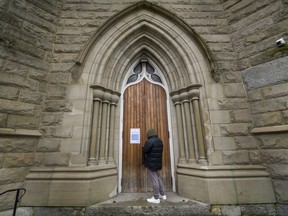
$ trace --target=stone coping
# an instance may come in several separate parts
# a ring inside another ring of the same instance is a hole
[[[287,132],[288,130],[288,125],[276,125],[278,126],[273,126],[263,127],[253,128],[250,132],[253,134],[268,133],[272,133]]]
[[[22,129],[6,128],[0,128],[0,135],[5,135],[22,136],[30,136],[39,137],[43,135],[37,130]]]
[[[209,165],[205,166],[196,164],[178,164],[177,169],[177,173],[180,174],[199,177],[204,178],[233,178],[238,177],[236,178],[255,177],[269,177],[269,173],[267,172],[265,167],[260,165],[218,165],[220,166],[214,165]]]
[[[111,164],[106,164],[108,165],[97,165],[93,166],[77,167],[36,167],[32,168],[26,178],[26,180],[87,180],[101,178],[103,177],[117,175],[117,171],[116,166]]]

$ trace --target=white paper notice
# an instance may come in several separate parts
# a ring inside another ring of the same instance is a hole
[[[130,128],[130,143],[133,144],[140,144],[140,128]]]

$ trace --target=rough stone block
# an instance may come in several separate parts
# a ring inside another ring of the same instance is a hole
[[[61,113],[56,113],[44,112],[42,115],[41,125],[46,126],[55,126],[62,125],[63,121],[63,115],[62,111]]]
[[[29,72],[29,77],[32,79],[40,81],[45,81],[45,83],[48,79],[48,75],[46,71],[42,71],[34,69],[30,69]]]
[[[29,168],[27,167],[22,167],[20,168],[4,168],[0,169],[0,177],[1,175],[0,181],[0,185],[8,184],[18,182],[22,182],[26,179],[25,178],[29,171]]]
[[[71,112],[72,110],[72,103],[68,101],[64,100],[47,100],[45,103],[45,107],[44,111],[51,112]],[[0,109],[1,111],[1,107]]]
[[[6,60],[4,65],[3,68],[3,72],[6,72],[8,74],[14,74],[19,76],[26,77],[29,69],[30,68],[22,64],[18,64],[18,63],[12,61]]]
[[[230,111],[231,115],[232,122],[235,123],[251,123],[251,114],[249,109],[244,109],[242,110],[234,110]]]
[[[264,100],[251,103],[251,110],[252,114],[259,114],[269,112],[280,111],[288,109],[288,96],[286,96],[282,97],[276,98]]]
[[[244,136],[248,135],[249,132],[251,127],[251,124],[245,123],[235,123],[231,124],[221,124],[221,133],[225,136]]]
[[[245,93],[243,84],[241,83],[233,83],[229,84],[224,84],[223,89],[224,87],[224,92],[225,96],[229,97],[230,98],[244,98],[246,97],[246,93]]]
[[[267,215],[267,213],[266,206],[264,205],[243,205],[239,208],[241,208],[241,211],[243,215]]]
[[[243,150],[241,151],[223,151],[223,160],[224,164],[228,165],[237,164],[248,164],[249,162],[249,152],[247,151],[243,151]]]
[[[15,114],[20,115],[27,115],[31,116],[35,115],[36,106],[34,105],[29,104],[20,102],[12,101],[8,100],[0,99],[0,112],[5,113]]]
[[[0,84],[9,85],[11,85],[15,86],[27,88],[32,90],[36,90],[37,88],[38,83],[37,81],[28,79],[21,76],[18,76],[10,74],[6,74],[2,73],[1,75]]]
[[[73,135],[73,127],[63,127],[53,126],[46,127],[43,126],[41,129],[42,134],[46,136],[50,136],[56,138],[71,138]]]
[[[262,90],[263,94],[263,96],[265,99],[272,98],[282,97],[288,95],[288,83],[284,83],[286,84],[281,84],[272,86],[267,88],[265,88]]]
[[[220,99],[219,98],[218,103],[222,109],[245,109],[249,108],[249,105],[247,99],[241,98],[232,98],[226,99],[228,98],[222,98],[224,99]]]
[[[276,206],[277,210],[277,215],[280,216],[286,216],[288,211],[288,205],[286,204],[277,204],[277,208]]]
[[[8,86],[0,86],[0,98],[8,99],[10,100],[14,100],[18,99],[19,95],[19,89],[14,87]]]
[[[237,148],[237,149],[242,150],[249,150],[258,148],[259,144],[258,145],[258,141],[255,137],[249,136],[237,136],[239,137],[235,137],[235,141]]]
[[[261,152],[258,150],[250,150],[249,153],[249,157],[252,164],[261,164],[262,162]]]
[[[243,79],[247,89],[249,90],[276,84],[282,82],[288,81],[287,70],[288,72],[288,57],[283,57],[257,66],[247,69],[241,72],[243,77]]]
[[[56,153],[52,152],[54,153],[45,153],[45,155],[44,164],[42,165],[49,166],[68,166],[69,162],[69,154],[63,153]]]
[[[267,113],[255,115],[252,115],[253,121],[255,127],[260,127],[276,125],[280,125],[284,123],[283,121],[284,121],[282,116],[282,112],[271,112]]]
[[[34,152],[37,144],[37,138],[25,138],[21,137],[17,138],[11,137],[12,138],[4,137],[0,137],[0,152],[14,152],[12,153],[21,152]]]
[[[270,134],[264,135],[266,134],[257,136],[260,142],[260,148],[265,149],[288,149],[288,144],[287,146],[288,140],[288,134],[278,134],[274,135]]]
[[[276,196],[277,201],[281,203],[287,203],[288,201],[288,191],[287,189],[288,185],[288,181],[286,180],[273,180],[273,184]]]
[[[21,101],[27,103],[37,104],[41,104],[43,103],[45,99],[45,95],[43,93],[27,90],[21,90],[20,92],[19,101]]]
[[[46,138],[44,139],[40,139],[37,147],[37,152],[59,152],[60,148],[61,140],[59,139],[52,139]]]
[[[3,164],[4,169],[5,168],[22,167],[32,166],[34,163],[34,153],[6,153],[5,156]]]
[[[7,127],[12,128],[30,129],[37,129],[39,126],[40,120],[41,119],[37,117],[25,116],[9,114],[7,120]]]
[[[66,95],[67,95],[66,90],[67,89],[66,86],[52,85],[51,85],[47,87],[47,100],[54,100],[65,99]]]
[[[265,161],[266,164],[288,164],[288,149],[276,150],[270,149],[272,150],[261,150],[263,161]]]
[[[248,101],[250,102],[261,101],[263,98],[262,94],[262,90],[260,89],[255,89],[257,90],[252,90],[247,92],[248,97]]]
[[[267,165],[266,166],[268,171],[273,179],[275,179],[288,180],[288,167],[287,165],[275,164],[269,164]]]
[[[7,114],[4,114],[0,113],[0,127],[5,127],[6,126],[7,118]]]

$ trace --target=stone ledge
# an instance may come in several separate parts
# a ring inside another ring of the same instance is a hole
[[[249,132],[253,134],[268,133],[274,133],[287,132],[288,130],[288,125],[278,125],[280,126],[276,126],[262,127],[254,128]]]
[[[5,135],[22,136],[30,136],[39,137],[43,135],[37,130],[22,129],[6,128],[0,128],[0,135]]]

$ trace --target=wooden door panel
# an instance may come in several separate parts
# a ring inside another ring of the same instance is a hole
[[[148,179],[147,170],[142,164],[142,147],[147,138],[146,133],[150,128],[154,128],[159,136],[163,141],[164,146],[163,153],[163,164],[161,173],[163,181],[167,191],[172,190],[170,157],[169,140],[167,115],[166,98],[166,94],[164,89],[158,85],[154,85],[145,79],[138,83],[127,88],[124,94],[124,110],[123,133],[123,141],[122,186],[122,192],[145,192],[152,191],[152,186]],[[130,144],[130,128],[140,128],[140,144]]]

